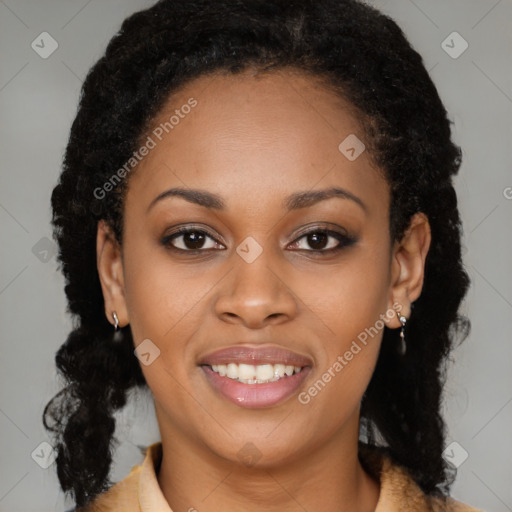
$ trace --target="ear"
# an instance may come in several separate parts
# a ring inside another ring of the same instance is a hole
[[[123,327],[129,323],[128,311],[127,310],[124,289],[124,284],[123,265],[121,249],[111,229],[104,220],[99,220],[97,228],[97,241],[96,245],[97,263],[97,268],[104,298],[105,310],[106,317],[110,323],[114,324],[113,313],[115,311],[119,321],[119,326]]]
[[[411,305],[421,294],[424,278],[424,270],[426,257],[431,243],[431,228],[427,217],[423,212],[418,212],[412,218],[408,228],[399,242],[395,242],[391,260],[391,275],[390,302],[387,307],[400,313],[408,319],[411,312]],[[387,321],[388,327],[393,329],[401,326],[397,314]]]

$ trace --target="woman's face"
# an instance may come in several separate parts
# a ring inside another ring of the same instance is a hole
[[[149,151],[131,175],[125,204],[122,260],[99,229],[98,246],[111,251],[108,264],[113,282],[99,259],[107,311],[116,310],[122,325],[130,324],[144,375],[154,396],[161,437],[182,441],[228,460],[252,459],[259,464],[291,461],[337,439],[357,439],[360,402],[375,367],[384,326],[398,328],[397,303],[404,314],[420,292],[425,252],[407,253],[389,244],[389,186],[370,162],[361,127],[345,103],[308,77],[283,71],[256,77],[252,74],[201,77],[186,86],[163,108],[144,142]],[[232,377],[267,379],[285,374],[272,384],[236,382]],[[294,377],[288,366],[304,368]],[[164,193],[177,187],[182,193]],[[175,233],[178,228],[186,228],[188,233]],[[222,349],[233,349],[212,358]]]

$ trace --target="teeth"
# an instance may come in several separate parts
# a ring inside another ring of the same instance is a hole
[[[299,373],[303,367],[280,364],[269,364],[257,365],[229,363],[229,364],[212,365],[211,368],[220,375],[248,384],[274,382],[286,376],[291,376],[295,373]]]

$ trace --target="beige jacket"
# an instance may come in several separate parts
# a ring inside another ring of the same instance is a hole
[[[404,469],[392,463],[390,459],[378,452],[368,449],[360,452],[366,470],[370,472],[380,483],[380,495],[375,512],[486,512],[471,507],[449,497],[445,506],[437,499],[430,498],[422,492],[415,482]],[[162,450],[161,441],[148,446],[143,464],[134,466],[129,474],[120,482],[114,485],[106,492],[100,495],[89,505],[74,512],[172,512],[159,486],[155,469],[161,460]]]

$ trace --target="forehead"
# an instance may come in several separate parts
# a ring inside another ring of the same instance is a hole
[[[282,198],[296,191],[342,186],[357,195],[366,197],[366,201],[385,208],[387,199],[387,184],[376,171],[365,150],[355,159],[347,158],[354,153],[346,153],[347,146],[355,146],[358,153],[364,146],[364,134],[355,109],[345,100],[323,85],[319,79],[290,69],[261,74],[248,71],[235,75],[217,73],[200,77],[188,83],[169,98],[142,139],[151,138],[153,147],[138,166],[130,180],[128,196],[147,204],[165,189],[178,186],[205,189],[227,198],[228,207],[236,202],[246,206],[251,199],[264,198],[275,198],[281,204]]]

